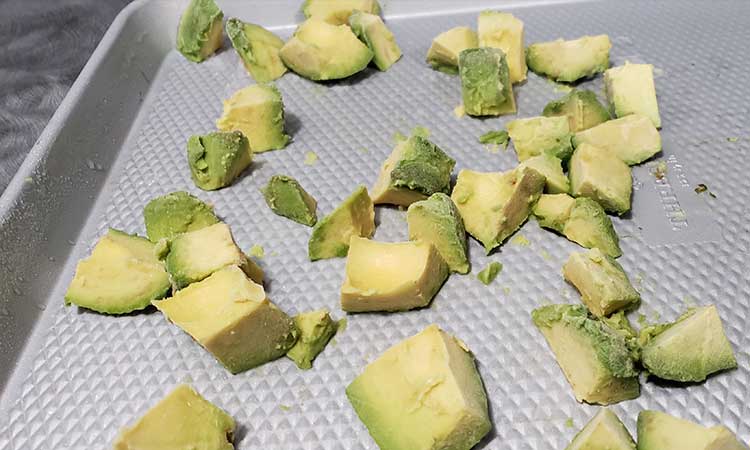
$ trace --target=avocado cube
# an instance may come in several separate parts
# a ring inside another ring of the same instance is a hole
[[[574,152],[569,165],[569,176],[571,184],[571,192],[574,197],[585,197],[593,199],[601,204],[605,211],[622,215],[631,209],[632,177],[630,167],[616,156],[602,149],[583,142]]]
[[[506,126],[518,158],[522,162],[529,158],[543,154],[549,154],[563,161],[568,161],[573,151],[571,140],[572,136],[567,118],[563,117],[547,117],[539,116],[528,118],[518,119],[508,122]]]
[[[489,47],[501,49],[507,58],[510,82],[517,83],[526,79],[527,68],[524,50],[524,25],[522,21],[511,14],[497,11],[481,11],[478,17],[478,33],[479,47]]]
[[[533,322],[544,336],[566,378],[573,390],[577,401],[605,405],[635,398],[640,394],[638,375],[630,350],[624,338],[605,324],[590,315],[587,309],[581,305],[558,304],[543,306],[534,310],[532,314]]]
[[[503,265],[496,261],[492,261],[482,270],[477,274],[477,278],[485,285],[488,285],[493,282],[502,269]]]
[[[544,108],[543,115],[547,117],[564,116],[568,118],[570,131],[576,133],[591,128],[611,119],[609,112],[598,100],[595,93],[589,90],[580,90],[574,89],[569,93],[561,98],[548,103]]]
[[[468,255],[466,233],[462,218],[456,206],[449,196],[443,193],[432,194],[428,199],[412,203],[407,210],[407,219],[409,235],[409,239],[428,242],[435,246],[443,259],[447,264],[451,272],[468,273],[470,266]]]
[[[310,261],[338,257],[345,257],[349,249],[349,243],[352,236],[371,237],[375,230],[374,215],[374,206],[365,186],[358,186],[352,194],[338,206],[335,210],[314,225],[308,245],[308,253]]]
[[[352,30],[357,37],[366,44],[373,54],[373,61],[380,71],[385,71],[397,61],[401,58],[402,54],[401,50],[397,44],[393,34],[386,26],[380,16],[359,11],[354,11],[349,18],[349,24]]]
[[[722,425],[708,427],[658,411],[644,410],[639,413],[637,422],[638,442],[638,450],[662,450],[666,449],[693,450],[748,450],[747,446],[739,441],[729,429]]]
[[[557,157],[547,153],[543,153],[529,158],[520,163],[518,167],[531,167],[541,174],[545,176],[546,180],[544,191],[551,194],[565,193],[569,192],[570,188],[569,181],[562,168],[562,161]]]
[[[495,116],[505,114],[516,113],[515,99],[513,94],[506,57],[502,50],[494,48],[471,48],[459,52],[459,71],[461,82],[463,103],[466,114],[474,116]]]
[[[433,69],[450,74],[458,74],[458,64],[460,52],[466,49],[478,47],[478,40],[477,33],[469,27],[455,27],[440,34],[434,38],[427,54],[426,61]]]
[[[262,191],[266,202],[271,210],[278,215],[288,218],[304,225],[312,226],[317,222],[316,210],[317,204],[316,200],[305,191],[296,179],[283,175],[274,175]]]
[[[610,104],[612,114],[618,118],[633,114],[640,114],[648,117],[656,128],[661,128],[661,123],[653,75],[653,64],[631,64],[626,62],[626,64],[608,69],[604,74],[605,92]]]
[[[193,181],[197,187],[206,191],[219,189],[229,185],[252,163],[252,152],[249,146],[248,140],[242,132],[238,131],[231,132],[215,132],[204,135],[194,135],[189,138],[187,146],[187,157]]]
[[[204,279],[176,292],[173,296],[164,300],[153,302],[154,306],[164,314],[166,318],[185,331],[207,350],[231,373],[236,374],[283,356],[296,342],[298,332],[291,318],[269,301],[262,286],[251,281],[238,266],[227,266]]]
[[[162,263],[155,254],[155,245],[144,238],[110,228],[107,233],[95,245],[90,256],[78,262],[74,277],[70,283],[65,295],[65,305],[72,304],[105,314],[123,314],[143,309],[150,305],[151,300],[163,298],[170,290],[169,277]]]
[[[294,346],[287,352],[287,356],[294,361],[298,368],[305,370],[311,369],[313,360],[321,353],[336,332],[337,328],[337,324],[332,320],[328,311],[324,309],[302,313],[293,317],[293,321],[299,333],[298,339]]]
[[[287,70],[279,56],[279,51],[285,42],[273,33],[258,25],[244,22],[236,18],[230,18],[226,24],[226,32],[234,48],[248,73],[259,83],[266,83],[280,78]]]
[[[566,450],[636,450],[636,445],[627,429],[614,412],[604,406],[599,411],[575,437],[572,441],[566,448]]]
[[[280,91],[275,86],[268,84],[257,84],[248,86],[235,92],[228,100],[224,101],[222,116],[216,121],[216,125],[219,130],[228,131],[237,130],[242,132],[248,139],[251,152],[257,153],[284,148],[291,138],[284,131],[285,124],[283,103]]]
[[[541,76],[546,76],[558,82],[574,82],[582,78],[589,77],[605,71],[609,66],[609,52],[611,48],[611,43],[608,35],[598,35],[596,36],[585,36],[572,40],[567,40],[560,39],[548,42],[536,43],[529,46],[526,52],[526,61],[530,70]]]
[[[145,206],[143,211],[146,233],[151,242],[156,243],[161,239],[171,239],[177,234],[200,229],[220,221],[214,213],[213,208],[192,195],[184,191],[177,191],[153,199]]]
[[[586,248],[597,248],[610,257],[617,258],[621,256],[622,252],[619,245],[619,238],[609,217],[600,204],[593,200],[583,197],[575,198],[575,202],[568,219],[565,223],[562,232],[566,238]]]
[[[572,141],[577,148],[584,142],[607,151],[615,155],[628,165],[635,165],[647,160],[662,150],[661,138],[659,132],[648,117],[638,114],[632,114],[621,118],[608,121],[584,131],[576,133]]]
[[[234,450],[232,443],[235,423],[232,417],[197,393],[191,386],[182,384],[178,386],[169,394],[153,407],[131,427],[123,429],[114,444],[114,450],[181,450],[191,448],[199,448],[203,450]]]
[[[487,400],[483,384],[470,351],[463,342],[441,330],[437,325],[430,325],[420,333],[397,344],[387,350],[377,359],[368,365],[363,371],[346,389],[347,396],[357,414],[381,449],[400,450],[424,450],[443,449],[468,450],[480,441],[492,428],[489,418]]]
[[[223,13],[213,0],[191,0],[180,19],[177,35],[177,50],[190,61],[197,62],[202,62],[220,48],[223,42],[222,29]]]
[[[433,245],[426,241],[390,242],[378,242],[363,238],[352,236],[346,266],[346,275],[341,290],[341,306],[344,311],[351,312],[382,311],[403,311],[427,306],[449,275],[449,268]]]
[[[532,209],[532,213],[541,227],[551,229],[562,234],[565,225],[569,219],[572,210],[575,204],[575,198],[563,193],[561,194],[542,194]]]
[[[349,18],[354,11],[361,11],[367,13],[376,15],[380,14],[381,9],[377,0],[305,0],[302,10],[306,18],[314,18],[322,20],[333,25],[340,25],[347,24]]]

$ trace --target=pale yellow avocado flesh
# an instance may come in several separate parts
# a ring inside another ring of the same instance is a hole
[[[613,115],[619,118],[632,114],[640,114],[648,117],[656,128],[661,128],[661,123],[653,75],[653,64],[631,64],[627,62],[623,66],[619,66],[608,69],[604,74],[605,92],[611,108]]]
[[[583,143],[588,143],[616,155],[624,162],[629,165],[635,165],[647,160],[663,149],[659,132],[648,117],[638,114],[632,114],[621,118],[607,121],[586,130],[576,133],[574,140],[575,145],[578,146]]]
[[[575,437],[566,450],[635,450],[636,447],[631,436],[615,413],[605,407],[599,409],[599,411]]]
[[[612,258],[607,256],[599,248],[594,248],[586,252],[573,252],[563,266],[563,277],[574,285],[581,294],[583,302],[595,316],[600,317],[607,316],[619,310],[637,303],[641,297],[632,286],[627,276],[620,265]]]
[[[572,196],[577,197],[587,197],[600,203],[605,210],[620,215],[630,210],[632,189],[632,177],[630,168],[616,156],[602,149],[583,142],[575,151],[570,161],[569,174]]]
[[[479,14],[478,21],[478,38],[480,47],[492,47],[500,49],[506,54],[511,84],[526,80],[527,69],[524,46],[524,26],[523,22],[511,14],[493,11],[484,11]]]
[[[474,48],[478,47],[478,40],[477,33],[473,30],[467,27],[456,27],[438,35],[433,40],[426,57],[427,63],[431,65],[434,69],[453,74],[458,74],[458,56],[460,52],[468,48]]]
[[[223,102],[223,114],[216,122],[216,127],[223,131],[241,131],[248,139],[252,152],[256,153],[283,148],[290,138],[284,133],[284,125],[283,104],[279,92],[270,85],[255,84],[246,87],[235,92],[230,98]]]
[[[380,12],[380,6],[377,0],[306,0],[303,6],[303,12],[307,18],[313,17],[327,22],[333,25],[339,25],[346,24],[350,16],[354,10],[358,10],[367,13],[378,15]]]
[[[658,411],[644,410],[639,413],[638,420],[638,450],[747,450],[747,446],[739,441],[729,429],[721,425],[708,427]]]

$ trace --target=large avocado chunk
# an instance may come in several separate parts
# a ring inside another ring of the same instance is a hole
[[[477,33],[469,27],[455,27],[438,35],[433,40],[427,54],[426,61],[432,68],[450,74],[458,74],[459,53],[466,49],[478,47],[478,42]]]
[[[215,132],[204,135],[195,135],[190,137],[187,144],[187,157],[193,181],[198,188],[205,190],[215,190],[229,185],[252,163],[252,152],[249,146],[248,140],[242,132],[238,131],[231,132]]]
[[[526,79],[527,68],[524,51],[524,26],[523,22],[511,14],[495,11],[482,11],[478,17],[478,38],[480,47],[491,47],[501,49],[507,58],[510,82],[516,83]]]
[[[355,411],[381,449],[398,450],[433,450],[438,449],[469,450],[489,432],[492,426],[489,418],[486,394],[472,354],[462,342],[444,332],[435,325],[431,325],[420,333],[393,346],[366,367],[362,373],[347,387],[346,393]]]
[[[177,191],[153,199],[145,206],[143,211],[146,233],[150,241],[155,243],[161,239],[171,239],[177,234],[200,229],[220,221],[214,213],[213,208],[185,191]]]
[[[570,132],[568,121],[566,117],[547,117],[539,116],[528,118],[518,119],[508,122],[506,126],[518,158],[522,162],[534,156],[549,154],[563,161],[567,161],[573,152],[571,140],[572,136]]]
[[[385,71],[397,61],[402,56],[402,52],[396,42],[392,33],[386,26],[383,21],[378,15],[366,13],[361,11],[355,11],[349,18],[349,24],[352,30],[357,37],[366,44],[373,54],[373,61],[380,71]]]
[[[544,306],[536,309],[532,313],[533,322],[545,337],[557,361],[579,402],[607,405],[638,397],[640,390],[638,375],[630,350],[624,338],[605,324],[589,314],[588,310],[582,305],[557,304]]]
[[[562,39],[553,41],[533,44],[526,50],[526,59],[529,69],[536,73],[560,82],[573,82],[585,77],[589,77],[605,71],[609,66],[609,52],[611,45],[608,35],[598,35],[596,36],[584,36],[578,39],[566,41]]]
[[[459,73],[461,81],[463,103],[466,114],[474,116],[494,116],[516,112],[516,105],[505,54],[500,49],[492,48],[471,48],[459,52]]]
[[[371,237],[375,229],[374,216],[374,205],[364,186],[358,186],[352,194],[338,206],[335,210],[314,225],[308,245],[308,254],[311,261],[337,257],[346,257],[351,236]]]
[[[274,175],[262,191],[266,202],[273,212],[281,216],[286,217],[294,221],[304,225],[313,226],[317,220],[316,212],[317,204],[316,200],[305,191],[296,179],[282,175]]]
[[[618,118],[633,114],[640,114],[648,117],[656,128],[661,128],[661,123],[653,75],[653,66],[649,64],[631,64],[627,64],[609,69],[604,73],[605,92],[610,104],[612,114]]]
[[[154,406],[131,427],[123,429],[114,444],[114,450],[181,450],[190,449],[213,450],[234,450],[232,443],[235,423],[232,417],[197,393],[193,388],[187,385],[180,385]]]
[[[562,161],[557,157],[547,153],[543,153],[529,158],[520,163],[518,167],[529,167],[534,169],[546,177],[545,192],[552,194],[563,193],[567,193],[570,189],[568,177],[565,174],[562,167]]]
[[[222,29],[223,13],[213,0],[191,0],[180,19],[177,35],[177,50],[190,61],[197,62],[202,62],[220,48],[223,40]]]
[[[377,0],[305,0],[302,10],[306,18],[316,18],[334,25],[338,25],[347,24],[349,18],[354,11],[360,11],[371,14],[378,15],[380,12],[380,6]]]
[[[189,334],[231,372],[236,374],[283,356],[296,342],[298,332],[291,318],[269,301],[262,286],[251,281],[238,266],[228,266],[212,274],[207,278],[176,292],[172,297],[153,303],[169,320]]]
[[[585,197],[590,198],[600,203],[607,212],[615,213],[621,215],[631,210],[632,178],[630,167],[616,156],[607,151],[586,143],[581,143],[575,150],[569,164],[569,176],[571,184],[571,192],[574,197]]]
[[[565,450],[636,450],[636,445],[628,431],[614,412],[604,406],[599,411],[575,437]]]
[[[226,22],[226,31],[232,44],[249,74],[259,83],[269,82],[281,77],[287,70],[279,56],[279,51],[284,44],[283,40],[271,32],[259,25],[244,22],[233,17]]]
[[[611,118],[609,112],[598,100],[595,93],[589,90],[580,90],[574,89],[569,93],[561,98],[548,103],[544,108],[543,115],[549,117],[560,116],[564,116],[568,118],[570,132],[576,132],[583,131],[607,121]]]
[[[280,51],[280,56],[286,66],[301,76],[316,81],[342,79],[354,74],[366,68],[373,57],[372,51],[356,37],[348,25],[333,25],[317,18],[310,18],[299,26],[292,37]]]
[[[748,450],[747,446],[739,441],[733,433],[724,426],[720,425],[710,427],[706,427],[687,420],[678,418],[662,412],[649,410],[639,412],[637,423],[638,439],[638,450]]]
[[[542,194],[532,208],[532,213],[541,227],[554,230],[562,234],[565,225],[569,219],[572,210],[575,204],[575,198],[563,193],[561,194]]]
[[[585,142],[607,151],[617,156],[628,165],[635,165],[647,160],[662,150],[662,146],[660,134],[649,118],[638,114],[632,114],[621,118],[608,121],[587,130],[576,133],[572,141],[576,147]]]
[[[461,216],[456,206],[448,195],[441,193],[437,193],[424,200],[412,203],[407,210],[407,220],[410,240],[421,240],[433,244],[449,267],[452,272],[468,273],[470,266],[468,258],[466,233]]]
[[[270,84],[257,84],[248,86],[235,92],[230,98],[223,103],[223,113],[216,123],[217,128],[224,131],[239,130],[246,136],[249,141],[250,150],[255,153],[284,148],[291,138],[284,131],[285,124],[283,103],[280,91],[274,86]]]
[[[685,382],[701,382],[709,375],[718,371],[736,368],[737,364],[731,345],[725,335],[721,320],[714,305],[689,310],[673,323],[648,327],[641,330],[642,358],[644,367],[652,374],[663,379]]]
[[[351,312],[382,311],[402,311],[427,306],[449,275],[449,268],[433,245],[426,241],[392,242],[378,242],[363,238],[352,236],[346,266],[346,276],[341,289],[341,306],[344,311]]]
[[[328,311],[324,309],[313,311],[297,314],[293,319],[295,325],[299,333],[299,337],[296,343],[287,353],[287,357],[293,360],[300,369],[307,370],[312,368],[312,363],[319,353],[321,353],[329,341],[337,331],[337,324],[332,320]]]

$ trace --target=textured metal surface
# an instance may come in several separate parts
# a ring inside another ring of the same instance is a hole
[[[364,366],[391,345],[434,322],[459,337],[475,352],[491,405],[494,429],[480,448],[561,449],[596,409],[576,402],[543,339],[530,322],[530,310],[544,302],[578,302],[578,294],[561,279],[561,265],[575,245],[528,222],[520,232],[530,244],[510,242],[489,257],[471,240],[472,276],[451,276],[428,309],[404,313],[349,315],[347,329],[318,357],[313,370],[302,372],[284,358],[233,377],[187,335],[155,313],[108,317],[62,306],[62,296],[76,263],[108,225],[131,232],[143,232],[141,209],[151,197],[184,188],[213,203],[218,214],[230,224],[241,247],[264,246],[269,298],[289,313],[327,306],[339,318],[338,291],[344,275],[344,259],[307,262],[308,229],[271,213],[258,190],[273,173],[293,175],[318,201],[320,214],[326,214],[359,183],[372,184],[398,130],[406,135],[415,125],[429,128],[432,140],[457,160],[457,169],[506,170],[517,164],[513,150],[490,153],[475,140],[484,131],[501,128],[509,118],[481,120],[453,116],[460,99],[459,79],[427,69],[423,61],[432,37],[453,26],[475,24],[476,12],[448,15],[398,17],[388,22],[405,54],[386,74],[370,70],[339,83],[315,84],[290,74],[279,80],[293,141],[285,150],[259,154],[250,172],[230,188],[210,193],[199,192],[191,183],[183,152],[188,135],[212,130],[224,97],[251,82],[232,51],[225,51],[201,65],[190,64],[173,51],[166,56],[125,145],[119,148],[105,185],[55,288],[48,293],[36,332],[24,350],[29,362],[2,394],[7,410],[0,421],[0,449],[108,448],[119,428],[132,422],[178,383],[186,382],[234,416],[239,425],[238,449],[332,449],[377,448],[345,399],[344,388]],[[540,4],[509,8],[526,23],[526,42],[607,32],[613,40],[612,64],[630,61],[654,63],[663,125],[664,153],[657,158],[668,163],[666,181],[653,177],[653,162],[635,169],[635,194],[632,216],[614,220],[625,252],[620,260],[644,298],[632,321],[642,313],[648,321],[673,319],[690,304],[717,304],[741,367],[687,388],[645,382],[640,398],[613,407],[633,433],[637,412],[644,408],[660,409],[707,424],[724,423],[746,441],[750,438],[749,340],[750,288],[747,278],[749,231],[747,223],[750,153],[748,62],[741,57],[750,38],[748,3],[619,3]],[[537,115],[548,101],[561,95],[552,84],[530,73],[528,82],[516,88],[520,117]],[[405,212],[392,208],[377,208],[377,240],[406,239]],[[485,287],[473,275],[491,260],[501,261],[505,267],[494,283]],[[692,191],[698,183],[705,183],[717,198]],[[319,156],[312,166],[304,163],[308,150]],[[601,78],[582,84],[601,92]]]

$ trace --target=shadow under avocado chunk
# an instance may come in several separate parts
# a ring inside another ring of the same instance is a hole
[[[508,64],[505,55],[502,50],[494,48],[472,48],[461,51],[459,55],[459,73],[461,81],[463,103],[466,114],[474,116],[494,116],[516,112],[516,106],[509,74]]]
[[[638,164],[651,158],[662,149],[661,137],[657,129],[647,117],[637,114],[632,114],[619,119],[611,120],[584,131],[576,133],[572,141],[577,148],[585,142],[615,155],[628,165]]]
[[[278,215],[288,218],[304,225],[313,226],[317,220],[316,211],[317,203],[313,197],[308,194],[294,178],[282,175],[274,175],[262,191],[265,200],[271,210]]]
[[[549,154],[563,161],[567,161],[573,152],[570,129],[566,117],[546,117],[540,116],[510,121],[506,126],[508,132],[520,163],[537,155]]]
[[[328,311],[324,309],[302,313],[293,317],[293,321],[299,333],[299,338],[293,347],[287,352],[287,356],[294,361],[299,368],[304,370],[311,369],[313,360],[323,351],[329,341],[337,331],[337,323],[332,320]]]
[[[708,427],[658,411],[644,410],[639,413],[637,421],[638,445],[638,450],[743,450],[748,450],[747,446],[739,441],[729,429],[722,425]]]
[[[233,17],[226,22],[226,31],[232,44],[248,73],[259,83],[264,83],[280,78],[287,70],[279,56],[279,51],[285,42],[274,34],[259,25],[244,22]]]
[[[333,25],[338,25],[347,24],[347,21],[354,11],[361,11],[367,13],[376,15],[380,14],[381,9],[377,0],[305,0],[302,9],[303,13],[307,18],[314,17],[320,19]]]
[[[460,52],[468,48],[474,48],[478,47],[478,42],[477,33],[469,27],[455,27],[438,35],[433,40],[427,54],[426,61],[433,69],[446,73],[455,75],[458,74],[458,62]]]
[[[252,163],[252,155],[247,138],[239,131],[231,132],[214,132],[203,136],[195,135],[188,140],[187,149],[188,163],[190,167],[193,180],[196,186],[204,190],[215,190],[229,185]]]
[[[177,191],[153,199],[145,206],[143,211],[146,233],[150,241],[155,243],[161,239],[170,239],[178,234],[190,231],[194,231],[219,222],[219,220],[214,213],[213,208],[196,197],[184,191]]]
[[[312,231],[308,246],[308,253],[310,261],[338,257],[346,257],[349,247],[349,243],[352,236],[371,237],[375,230],[374,213],[374,206],[365,186],[360,186],[332,212],[316,223]]]
[[[361,11],[354,11],[349,18],[349,25],[356,36],[367,45],[374,55],[372,60],[380,71],[385,71],[397,61],[401,58],[402,54],[401,50],[397,44],[392,33],[386,26],[383,21],[378,15],[366,13]]]
[[[599,409],[599,411],[584,427],[574,438],[565,450],[636,450],[636,445],[627,429],[614,412],[605,407]]]
[[[605,211],[621,215],[630,210],[631,206],[632,184],[631,168],[615,155],[586,143],[582,143],[574,152],[569,164],[569,175],[571,187],[571,194],[575,197],[586,197],[596,201],[603,207]]]
[[[563,116],[567,117],[570,131],[575,133],[586,130],[607,121],[611,118],[609,112],[599,101],[593,91],[572,89],[572,91],[563,97],[549,103],[545,106],[542,115],[548,117]]]
[[[574,82],[581,78],[592,76],[605,71],[609,66],[609,54],[611,43],[608,35],[599,35],[595,36],[586,36],[573,40],[567,40],[560,39],[553,41],[531,44],[526,51],[526,59],[529,69],[540,75],[547,76],[555,81],[566,82]]]
[[[191,0],[180,19],[177,35],[177,50],[190,61],[197,62],[202,62],[220,48],[223,42],[222,29],[223,13],[213,0]]]
[[[280,91],[274,86],[270,84],[253,84],[237,91],[227,100],[223,102],[223,114],[216,122],[217,129],[225,131],[241,131],[247,138],[251,153],[257,153],[284,148],[291,138],[284,132],[285,124],[284,107]]]
[[[435,193],[425,200],[412,203],[407,210],[407,221],[410,240],[422,240],[433,244],[448,265],[451,271],[466,274],[470,268],[468,257],[467,240],[463,220],[456,206],[448,195],[441,193]]]
[[[506,56],[509,70],[509,78],[511,83],[520,82],[526,79],[527,69],[524,46],[524,25],[522,21],[509,13],[494,11],[482,11],[478,16],[477,26],[479,43],[476,47],[492,47],[501,49]]]

